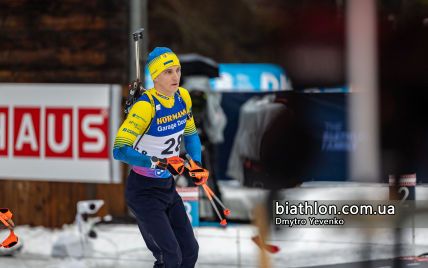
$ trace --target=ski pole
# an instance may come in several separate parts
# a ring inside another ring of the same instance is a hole
[[[224,226],[228,224],[227,223],[226,219],[223,219],[217,207],[214,202],[213,197],[213,195],[217,202],[219,201],[221,202],[214,194],[208,186],[205,183],[201,185],[211,204],[217,215],[220,220],[220,224]],[[191,163],[193,166],[193,160],[189,154],[184,155],[187,159],[187,161],[185,161],[185,166],[189,171]],[[225,216],[227,213],[230,214],[230,211],[226,211]],[[225,206],[222,204],[221,204],[221,205]]]
[[[210,193],[208,189],[207,190],[207,186],[205,183],[201,185],[204,190],[206,195],[217,215],[220,220],[220,225],[224,225],[223,226],[227,224],[226,219],[223,219],[223,218],[220,214],[217,207],[214,202],[213,198]],[[191,167],[191,163],[193,166],[194,162],[192,158],[189,154],[186,154],[187,161],[185,161],[184,166],[190,171]]]
[[[223,226],[227,225],[227,223],[226,219],[223,219],[218,209],[213,200],[213,196],[212,196],[207,188],[207,185],[205,184],[203,184],[201,185],[205,192],[209,200],[217,215],[220,220],[220,224]]]
[[[209,186],[205,184],[206,188],[211,195],[216,201],[223,209],[223,212],[225,216],[229,216],[231,212],[230,209],[226,208],[222,201],[218,198]]]

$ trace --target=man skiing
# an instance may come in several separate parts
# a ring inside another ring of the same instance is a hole
[[[154,88],[146,90],[131,108],[126,119],[118,131],[114,144],[113,155],[116,160],[120,160],[132,166],[127,182],[125,193],[127,204],[136,217],[140,231],[147,246],[156,259],[154,267],[194,267],[197,260],[199,247],[182,201],[176,190],[173,175],[181,174],[184,170],[184,161],[179,157],[181,141],[184,141],[187,152],[198,165],[186,166],[194,176],[195,183],[199,185],[206,182],[208,173],[201,165],[201,142],[197,133],[192,113],[192,104],[189,92],[179,86],[181,74],[181,67],[178,57],[167,47],[156,47],[148,56],[147,66],[154,83]]]

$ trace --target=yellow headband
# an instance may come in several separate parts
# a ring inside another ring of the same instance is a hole
[[[168,52],[163,54],[162,54],[155,58],[151,61],[149,62],[148,67],[148,68],[153,81],[156,77],[166,69],[172,66],[180,66],[180,63],[178,57],[172,52]]]

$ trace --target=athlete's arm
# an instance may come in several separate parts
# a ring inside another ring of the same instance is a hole
[[[190,155],[192,159],[200,163],[202,162],[201,149],[201,144],[199,136],[197,131],[192,113],[192,103],[190,95],[187,90],[183,88],[179,88],[181,96],[186,104],[188,116],[185,127],[183,137],[184,135],[184,140],[186,151]]]
[[[138,136],[143,134],[148,127],[153,116],[152,105],[146,101],[138,101],[132,107],[126,119],[118,130],[114,143],[113,155],[114,159],[119,160],[131,165],[146,167],[151,167],[152,163],[149,156],[140,153],[133,148],[133,145]]]

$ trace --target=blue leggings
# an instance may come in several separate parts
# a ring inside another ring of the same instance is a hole
[[[187,268],[194,267],[198,257],[199,246],[195,237],[181,198],[176,191],[174,179],[171,177],[167,179],[146,177],[131,171],[127,181],[126,190],[126,200],[129,207],[136,217],[139,228],[145,242],[148,248],[153,254],[156,259],[154,267],[178,267]]]

